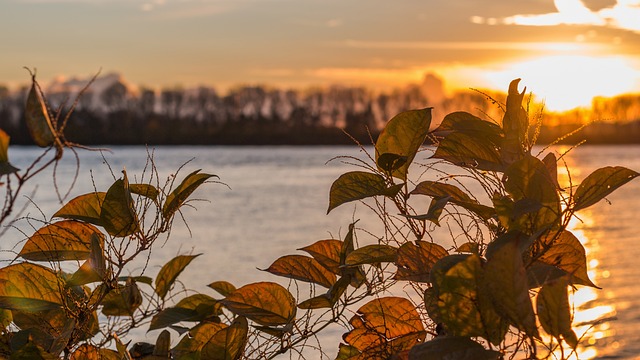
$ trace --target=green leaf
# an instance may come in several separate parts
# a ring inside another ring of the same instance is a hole
[[[565,338],[574,350],[577,346],[577,342],[573,342],[576,337],[571,325],[572,322],[571,309],[569,302],[567,288],[569,284],[566,278],[561,278],[543,285],[537,296],[537,311],[538,317],[543,328],[548,334],[560,341],[561,337]]]
[[[410,242],[403,244],[398,250],[396,263],[397,271],[394,277],[395,280],[401,280],[423,282],[430,283],[430,273],[432,268],[438,260],[448,255],[448,252],[441,246],[434,243],[422,241],[416,241],[415,245]]]
[[[408,218],[420,220],[428,220],[435,224],[439,226],[439,219],[441,215],[443,210],[448,203],[451,197],[447,196],[446,197],[434,198],[432,199],[427,213],[420,215],[404,215]]]
[[[337,355],[336,360],[356,360],[360,359],[361,353],[358,349],[352,346],[343,344],[339,344],[339,351]]]
[[[220,294],[226,297],[234,291],[236,290],[235,286],[228,282],[224,281],[217,281],[207,285],[207,286],[218,292]]]
[[[415,189],[409,194],[414,195],[426,195],[435,198],[449,197],[448,201],[472,212],[487,220],[491,218],[495,215],[495,210],[492,208],[481,204],[477,201],[473,199],[467,194],[454,185],[430,181],[423,181],[417,185]]]
[[[204,322],[189,330],[188,336],[184,336],[172,351],[174,358],[179,359],[200,359],[199,353],[203,346],[208,343],[211,338],[215,336],[215,334],[227,327],[227,324]],[[192,356],[197,354],[197,357],[186,357],[190,355]]]
[[[551,226],[559,222],[561,212],[559,194],[558,196],[557,188],[544,163],[535,157],[530,155],[526,155],[522,159],[515,162],[506,170],[505,175],[506,179],[505,183],[505,187],[507,191],[517,203],[525,199],[530,201],[524,203],[526,208],[530,208],[531,200],[538,203],[540,207],[537,211],[523,211],[526,215],[527,220],[523,231],[532,234],[546,227]]]
[[[346,258],[345,265],[349,266],[353,266],[367,264],[378,264],[384,262],[396,262],[398,254],[398,249],[389,245],[379,244],[374,245],[368,245],[355,250],[349,253]]]
[[[482,285],[490,295],[497,311],[514,325],[525,332],[530,336],[539,337],[537,329],[535,316],[530,298],[526,272],[523,263],[520,249],[516,241],[506,241],[491,252],[491,256],[487,261]]]
[[[158,199],[159,194],[159,190],[155,186],[148,184],[130,184],[129,187],[130,192],[146,197],[154,201]]]
[[[388,196],[392,197],[396,195],[400,189],[397,186],[387,187],[385,179],[380,175],[372,173],[360,171],[352,171],[344,174],[334,181],[330,190],[330,199],[327,214],[333,209],[345,203],[375,196]]]
[[[409,360],[418,360],[422,359],[437,360],[498,360],[500,357],[500,353],[496,351],[484,349],[481,345],[467,337],[439,336],[425,343],[414,346],[409,352]]]
[[[570,280],[572,284],[579,284],[598,288],[589,278],[587,270],[587,264],[585,248],[575,236],[569,231],[565,230],[558,234],[552,233],[542,237],[538,241],[538,250],[532,253],[532,257],[536,258],[539,262],[557,267],[570,275]]]
[[[162,310],[152,317],[150,324],[149,331],[160,329],[185,321],[199,321],[200,317],[198,313],[195,309],[190,309],[178,307],[171,307]]]
[[[198,254],[196,255],[181,255],[177,256],[168,262],[162,267],[157,276],[155,282],[155,291],[161,299],[164,299],[169,290],[171,289],[176,279],[180,274],[190,263],[194,259],[203,254]]]
[[[407,158],[408,157],[390,153],[384,153],[379,156],[377,160],[378,167],[386,174],[391,174],[403,166],[407,163]]]
[[[574,196],[574,210],[577,211],[588,207],[598,202],[618,188],[640,175],[638,172],[623,167],[617,166],[615,167],[605,167],[598,169],[586,177],[578,187]]]
[[[0,268],[0,308],[30,312],[35,312],[56,309],[62,306],[63,302],[60,292],[62,281],[52,270],[35,264],[27,263],[19,263]]]
[[[169,353],[171,342],[171,335],[169,331],[163,330],[157,339],[152,356],[157,357],[164,359],[170,359],[170,353]]]
[[[413,161],[417,152],[424,142],[428,133],[431,122],[431,107],[426,109],[406,111],[395,116],[388,122],[376,141],[375,149],[376,163],[379,169],[383,171],[388,170],[394,166],[389,166],[389,155],[383,154],[394,154],[399,159],[407,158],[404,164],[393,170],[392,175],[406,182],[409,167]]]
[[[105,192],[96,192],[87,194],[81,195],[71,200],[52,216],[55,217],[84,221],[101,227],[103,223],[100,217],[101,208],[106,194]]]
[[[19,169],[10,164],[8,157],[8,150],[10,137],[0,128],[0,175],[7,175],[19,171]]]
[[[285,288],[278,284],[269,282],[259,282],[246,285],[238,289],[221,301],[221,302],[227,309],[237,315],[244,316],[264,326],[274,326],[287,324],[294,319],[296,312],[296,302],[294,298]]]
[[[454,132],[445,137],[439,144],[435,152],[432,157],[445,160],[458,166],[490,171],[503,171],[504,167],[502,164],[498,151],[493,143],[487,138],[472,136],[468,134],[459,132]]]
[[[134,282],[130,277],[124,285],[121,285],[107,293],[101,302],[103,314],[109,316],[133,316],[134,312],[138,309],[142,302],[142,295],[135,281]]]
[[[102,203],[100,217],[103,226],[110,235],[118,237],[123,237],[131,235],[140,230],[138,217],[137,216],[134,203],[129,189],[129,185],[126,173],[123,171],[124,175],[123,179],[116,180],[107,192]]]
[[[185,177],[178,187],[175,188],[167,197],[163,206],[162,212],[164,217],[168,219],[180,208],[191,194],[202,184],[207,180],[216,175],[209,175],[211,174],[200,173],[200,168]]]
[[[311,245],[298,249],[308,253],[322,266],[333,273],[339,275],[340,273],[340,253],[342,246],[342,241],[333,239],[329,239],[327,240],[320,240]]]
[[[104,244],[104,235],[95,227],[87,223],[70,220],[65,220],[50,224],[40,229],[29,238],[18,255],[25,259],[35,261],[54,261],[77,260],[83,260],[89,257],[91,250],[91,238],[95,235],[98,239],[100,244]]]
[[[38,89],[35,78],[35,74],[32,77],[32,85],[27,98],[24,115],[27,127],[32,138],[35,144],[41,147],[47,147],[53,144],[56,139],[56,133],[53,126],[45,104]]]
[[[308,282],[315,283],[323,286],[329,288],[336,282],[336,275],[323,267],[314,258],[298,255],[288,255],[281,257],[272,263],[265,271],[269,272],[273,274],[298,280]]]
[[[247,341],[248,329],[248,324],[246,318],[239,316],[227,327],[218,331],[204,344],[201,350],[201,359],[218,360],[238,360],[242,355]]]
[[[443,135],[445,136],[453,132],[459,132],[488,139],[492,143],[498,145],[502,142],[503,135],[502,130],[499,126],[491,122],[483,120],[467,112],[458,111],[446,115],[440,125],[434,132],[438,135]]]
[[[94,282],[99,282],[106,281],[109,277],[109,272],[107,268],[103,246],[104,240],[95,233],[91,235],[91,249],[89,257],[67,282],[67,286],[71,286],[82,285]]]

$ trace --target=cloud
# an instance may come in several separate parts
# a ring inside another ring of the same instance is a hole
[[[351,40],[340,41],[336,46],[343,47],[365,49],[379,49],[394,50],[398,49],[411,50],[526,50],[549,51],[555,51],[564,52],[580,50],[600,50],[606,45],[592,44],[585,44],[558,42],[494,42],[458,41],[452,42],[444,41],[440,42],[434,41],[373,41]]]
[[[502,19],[502,23],[510,25],[537,26],[578,25],[605,26],[640,33],[640,0],[617,0],[615,5],[596,11],[589,9],[582,0],[554,0],[554,4],[558,12],[542,14],[521,14],[508,17]],[[473,16],[470,20],[474,23],[484,23],[484,18],[477,16]]]

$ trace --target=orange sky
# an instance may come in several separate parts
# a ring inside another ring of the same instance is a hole
[[[489,2],[470,0],[433,1],[415,0],[145,0],[5,0],[0,3],[0,42],[3,48],[0,58],[0,83],[15,85],[29,80],[23,66],[38,67],[40,80],[45,81],[59,75],[86,77],[101,68],[103,72],[120,72],[133,83],[148,86],[179,86],[210,85],[222,90],[238,84],[258,84],[299,87],[339,83],[380,88],[420,81],[426,71],[440,74],[450,88],[464,87],[506,89],[509,81],[517,77],[554,111],[588,104],[595,95],[610,96],[625,92],[640,92],[640,0],[496,0]]]

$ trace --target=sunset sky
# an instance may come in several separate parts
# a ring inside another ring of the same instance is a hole
[[[16,85],[28,81],[28,74],[22,66],[37,67],[40,80],[46,81],[58,75],[85,77],[101,69],[103,73],[118,72],[134,84],[150,86],[177,86],[210,85],[222,90],[237,84],[263,84],[277,86],[303,87],[336,83],[361,84],[377,88],[419,81],[427,71],[439,74],[450,88],[464,87],[505,89],[511,79],[521,77],[527,88],[546,100],[548,108],[559,110],[588,103],[593,95],[609,96],[625,92],[640,92],[640,0],[498,0],[488,1],[466,0],[173,0],[1,0],[0,5],[0,84]]]

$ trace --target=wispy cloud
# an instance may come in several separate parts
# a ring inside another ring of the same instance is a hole
[[[335,44],[338,46],[351,48],[370,49],[385,49],[392,50],[396,49],[417,50],[520,50],[549,51],[565,52],[580,50],[586,51],[593,50],[601,50],[608,45],[603,44],[583,43],[551,42],[470,42],[458,41],[454,42],[418,41],[373,41],[351,40],[346,40]]]
[[[596,11],[589,9],[582,0],[553,0],[557,11],[555,12],[543,14],[519,14],[501,19],[501,23],[511,25],[538,26],[573,25],[582,25],[603,26],[632,31],[640,34],[640,0],[617,0],[615,5]],[[475,23],[489,23],[485,18],[475,16],[470,19]],[[495,24],[499,23],[494,21]]]

